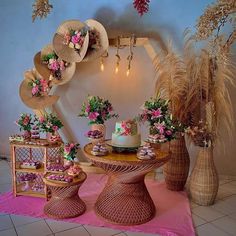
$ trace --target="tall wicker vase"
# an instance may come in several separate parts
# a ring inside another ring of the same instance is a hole
[[[217,172],[213,159],[213,148],[211,147],[201,147],[198,155],[196,163],[191,175],[190,180],[190,193],[193,201],[198,204],[201,205],[212,205],[214,202],[217,195],[218,190],[219,186],[219,181]]]
[[[166,185],[169,190],[176,191],[181,191],[183,190],[187,180],[189,171],[190,160],[189,155],[187,150],[184,136],[179,136],[176,140],[172,140],[171,143],[170,149],[171,153],[171,159],[163,166],[163,170],[165,178]]]

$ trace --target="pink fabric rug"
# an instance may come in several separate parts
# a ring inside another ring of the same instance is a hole
[[[156,206],[156,215],[154,219],[145,224],[134,226],[127,226],[113,225],[103,221],[96,216],[93,210],[94,204],[99,194],[103,188],[107,180],[107,176],[100,174],[88,174],[87,180],[82,186],[80,190],[80,195],[86,204],[87,208],[86,212],[82,215],[76,218],[68,219],[63,221],[96,226],[113,228],[125,231],[131,231],[158,234],[165,236],[191,236],[195,235],[188,198],[185,192],[175,192],[167,190],[164,182],[159,182],[149,179],[146,180],[146,184],[152,198]],[[14,198],[11,192],[0,195],[0,212],[12,214],[43,218],[49,218],[43,214],[43,207],[45,203],[45,199],[22,196]]]

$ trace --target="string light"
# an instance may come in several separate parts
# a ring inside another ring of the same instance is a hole
[[[100,69],[103,73],[104,69],[104,58],[108,57],[108,52],[106,51],[100,58]]]
[[[133,34],[130,38],[129,52],[130,52],[129,56],[127,58],[128,62],[128,66],[126,74],[127,78],[129,76],[131,68],[131,62],[133,58],[133,47],[135,43],[135,37]]]
[[[120,38],[118,35],[117,42],[117,48],[116,55],[115,55],[117,58],[115,70],[116,75],[117,74],[119,70],[119,66],[120,62],[121,59],[119,55],[120,43]]]

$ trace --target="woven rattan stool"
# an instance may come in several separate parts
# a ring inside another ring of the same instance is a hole
[[[76,217],[84,213],[86,209],[86,205],[85,204],[80,198],[78,194],[78,191],[80,187],[85,180],[87,176],[84,172],[81,172],[78,178],[74,178],[73,182],[69,183],[66,183],[52,180],[46,179],[46,175],[43,179],[43,180],[46,185],[51,191],[52,196],[50,200],[45,204],[44,209],[44,213],[48,216],[54,218],[60,219]]]
[[[99,196],[95,204],[95,213],[99,216],[110,222],[123,225],[133,225],[142,224],[151,220],[155,214],[155,206],[147,190],[144,180],[145,175],[150,171],[161,166],[169,160],[169,154],[165,152],[159,152],[156,159],[150,160],[138,160],[135,153],[116,153],[110,152],[108,156],[99,157],[91,155],[92,144],[87,144],[84,148],[84,152],[87,158],[91,160],[93,164],[105,170],[109,177],[105,187]]]

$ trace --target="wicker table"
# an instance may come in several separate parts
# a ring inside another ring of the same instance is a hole
[[[51,191],[52,196],[50,200],[45,204],[44,209],[44,213],[50,217],[60,219],[76,217],[84,213],[86,209],[86,205],[85,204],[80,198],[78,194],[78,191],[80,187],[85,180],[87,176],[84,172],[81,172],[78,178],[74,178],[73,182],[69,183],[61,182],[47,179],[46,176],[43,179],[44,182]]]
[[[161,166],[169,160],[169,154],[165,152],[159,152],[156,159],[142,161],[136,158],[136,153],[118,153],[110,152],[108,156],[99,157],[91,155],[92,144],[90,143],[85,146],[83,151],[87,158],[91,160],[93,164],[105,170],[109,177],[105,187],[99,196],[95,204],[95,211],[97,215],[110,222],[125,225],[133,225],[142,224],[151,220],[155,214],[155,206],[149,194],[144,181],[145,175],[150,171]]]

